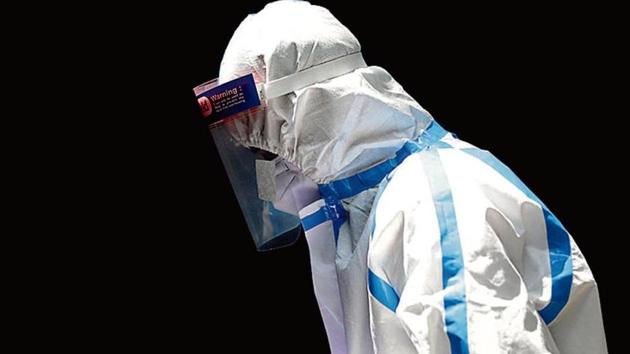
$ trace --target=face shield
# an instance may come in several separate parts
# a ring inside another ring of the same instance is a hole
[[[265,84],[264,67],[254,68],[248,73],[231,81],[219,84],[217,78],[193,88],[203,117],[208,121],[210,131],[252,237],[258,250],[265,251],[293,244],[301,233],[300,223],[289,188],[297,173],[292,166],[280,157],[266,151],[247,146],[239,137],[250,134],[263,124],[267,109],[267,100],[282,96],[302,88],[349,72],[365,65],[360,53],[354,53]]]

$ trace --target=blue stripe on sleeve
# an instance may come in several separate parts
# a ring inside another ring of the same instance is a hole
[[[374,298],[382,304],[393,312],[395,312],[399,302],[399,297],[393,287],[385,281],[372,272],[372,270],[368,269],[368,284],[370,292]]]
[[[442,256],[442,280],[445,291],[444,300],[446,329],[452,354],[468,354],[467,311],[463,259],[453,198],[448,179],[441,162],[439,154],[436,149],[431,148],[423,151],[420,155],[433,197],[433,202],[436,212],[439,227]]]

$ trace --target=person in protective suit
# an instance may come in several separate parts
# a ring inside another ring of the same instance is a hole
[[[270,154],[273,158],[240,159],[228,154],[221,155],[226,168],[237,162],[250,161],[243,178],[257,178],[258,195],[243,193],[242,209],[257,210],[256,216],[246,217],[258,244],[281,245],[273,239],[295,240],[295,231],[288,239],[286,231],[302,225],[309,245],[314,287],[332,353],[607,353],[597,286],[582,253],[557,218],[509,169],[489,153],[465,142],[443,129],[383,68],[365,65],[358,40],[327,9],[304,2],[282,1],[268,4],[263,10],[246,18],[236,30],[223,56],[218,84],[226,83],[252,72],[266,107],[224,122],[224,135],[215,137],[220,148],[235,142],[243,151]],[[236,194],[244,184],[231,178]],[[257,197],[263,200],[255,208],[248,205]],[[272,221],[279,215],[283,222]]]

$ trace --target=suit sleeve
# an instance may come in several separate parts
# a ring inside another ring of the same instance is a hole
[[[502,353],[506,352],[533,353],[606,353],[596,286],[586,262],[568,234],[564,245],[548,238],[557,235],[561,226],[538,200],[530,197],[511,181],[482,160],[462,151],[446,150],[419,153],[400,167],[375,206],[374,231],[368,256],[371,322],[374,346],[377,352],[460,353]]]

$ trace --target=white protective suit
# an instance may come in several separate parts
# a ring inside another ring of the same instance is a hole
[[[282,157],[303,174],[298,194],[315,196],[297,203],[311,254],[313,280],[332,353],[368,354],[373,353],[607,353],[596,282],[580,250],[554,215],[512,172],[486,151],[475,148],[442,129],[433,119],[382,67],[357,65],[354,69],[269,100],[266,115],[231,122],[232,132],[243,144],[270,151]],[[283,1],[269,4],[257,14],[248,16],[238,27],[223,57],[219,81],[229,81],[263,62],[268,83],[361,51],[358,40],[324,8],[303,2]]]

